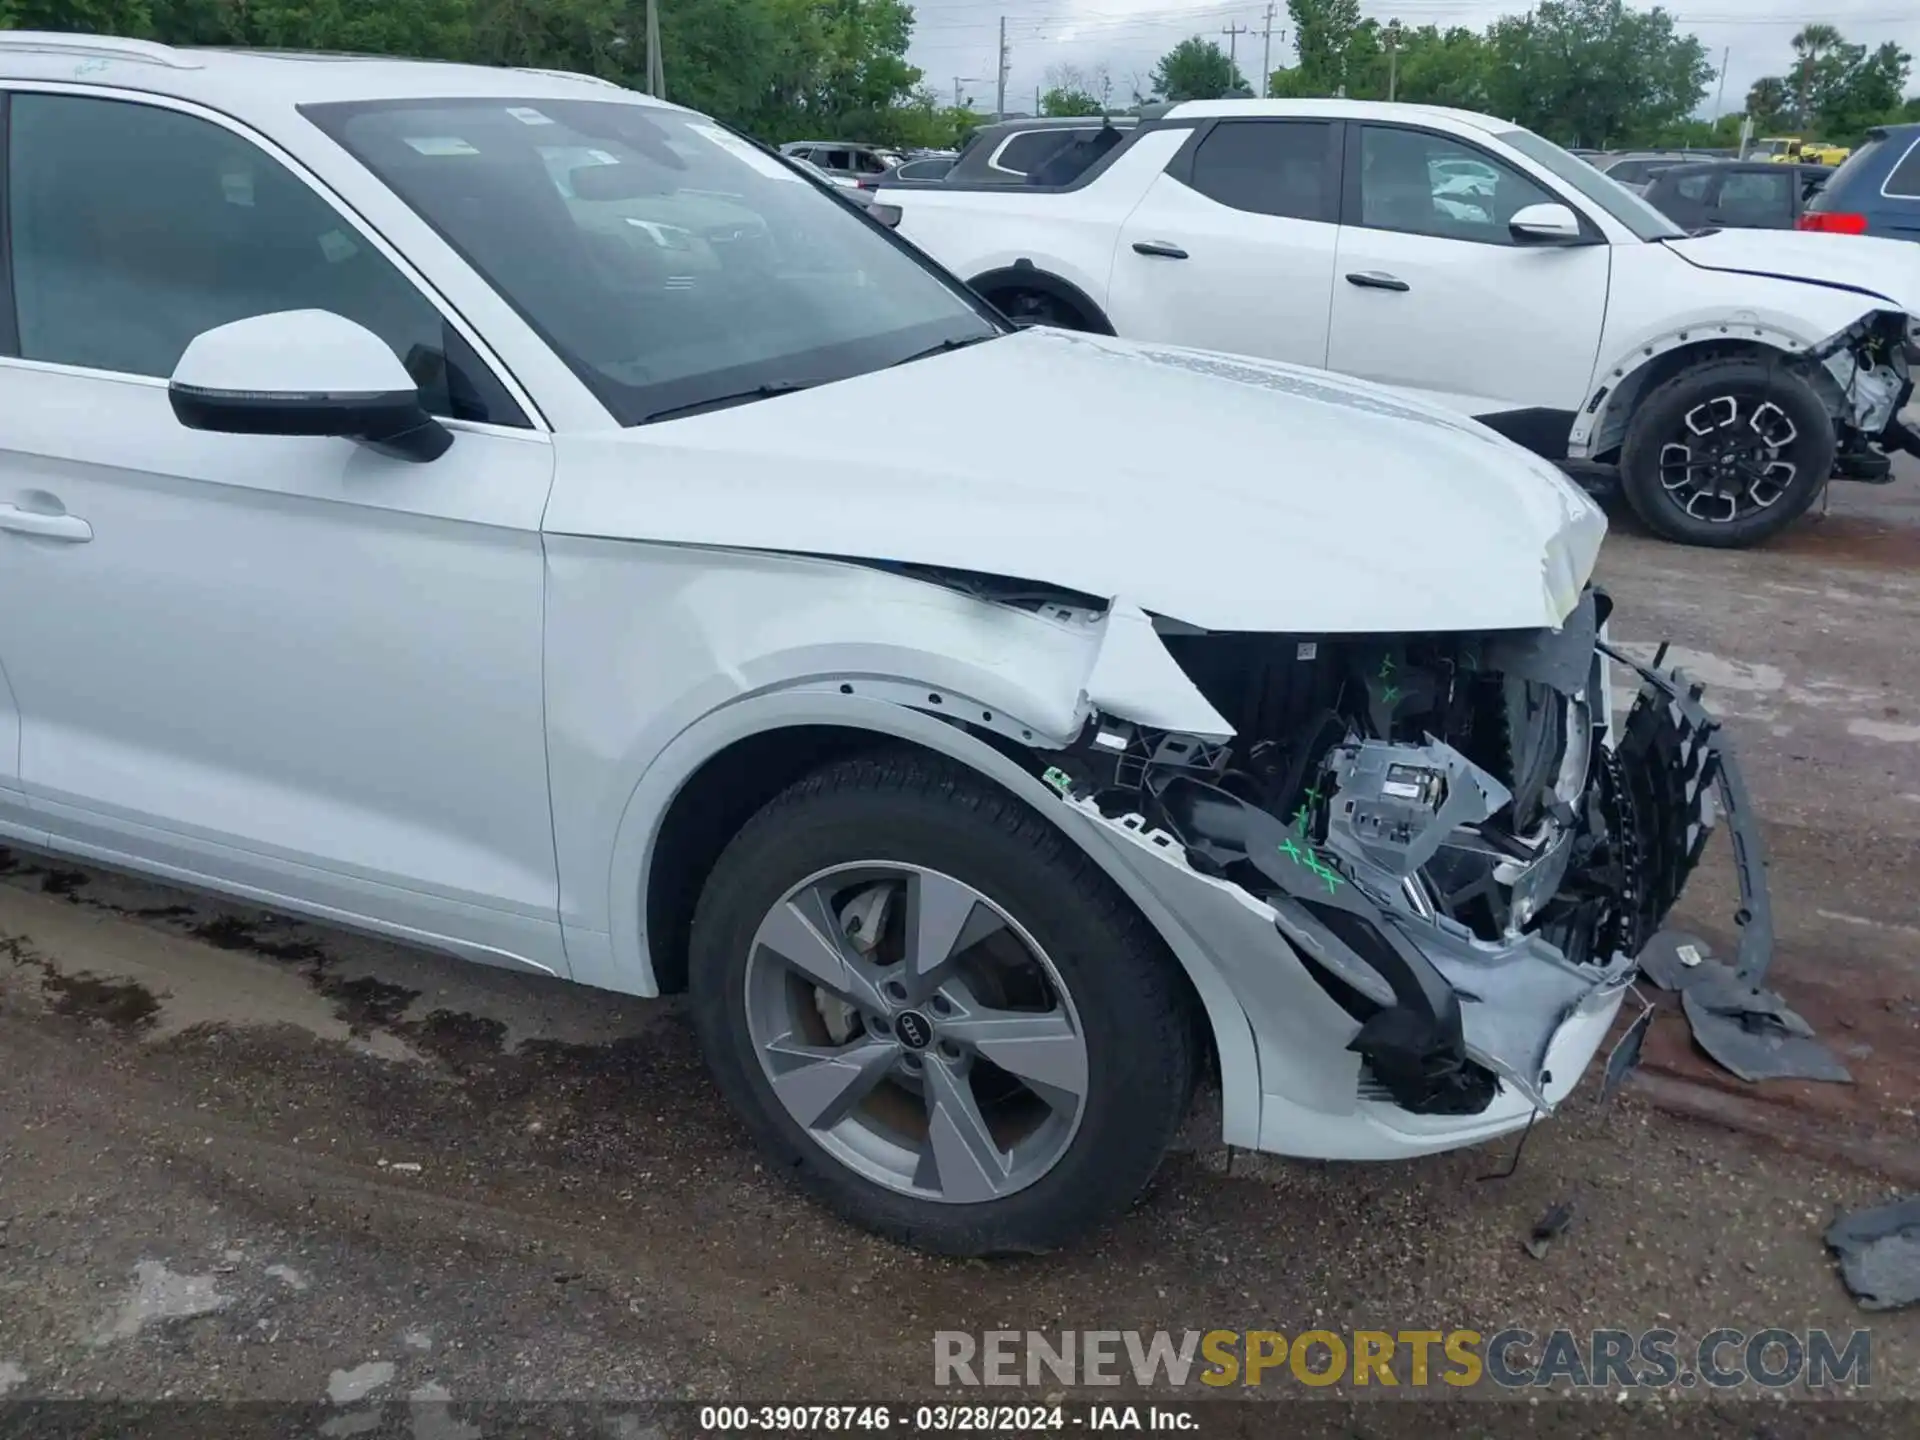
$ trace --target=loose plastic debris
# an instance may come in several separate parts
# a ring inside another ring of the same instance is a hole
[[[1812,1028],[1775,993],[1739,982],[1732,968],[1718,961],[1703,960],[1691,982],[1681,991],[1682,1007],[1698,1045],[1716,1062],[1743,1080],[1798,1079],[1852,1084],[1853,1077],[1839,1058],[1815,1037]]]
[[[1865,1310],[1889,1310],[1920,1303],[1920,1199],[1909,1198],[1839,1218],[1826,1232],[1825,1244],[1840,1255],[1842,1281]]]
[[[1570,1228],[1577,1214],[1577,1203],[1570,1198],[1553,1206],[1536,1221],[1529,1236],[1523,1243],[1523,1248],[1535,1260],[1544,1260],[1552,1242]]]
[[[1656,1013],[1655,1006],[1643,1003],[1643,1009],[1637,1018],[1631,1022],[1610,1053],[1605,1068],[1599,1102],[1603,1107],[1614,1097],[1640,1063],[1646,1037]],[[1635,990],[1634,997],[1639,1000],[1639,994]]]
[[[1642,973],[1661,989],[1676,993],[1684,990],[1704,973],[1703,967],[1712,954],[1709,946],[1693,935],[1678,930],[1662,930],[1652,937],[1639,956],[1637,963]]]
[[[1851,1084],[1853,1077],[1837,1056],[1816,1038],[1811,1026],[1772,991],[1742,982],[1734,968],[1712,957],[1710,947],[1698,937],[1679,930],[1661,930],[1647,945],[1637,960],[1641,973],[1662,990],[1679,994],[1681,1006],[1698,1044],[1715,1062],[1743,1080],[1802,1079]]]

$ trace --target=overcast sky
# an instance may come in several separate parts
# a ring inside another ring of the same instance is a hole
[[[915,0],[916,23],[909,58],[926,73],[926,82],[951,101],[958,76],[960,92],[982,110],[992,110],[999,17],[1006,16],[1009,53],[1007,109],[1029,111],[1050,67],[1107,65],[1114,104],[1129,104],[1135,84],[1146,92],[1156,60],[1182,39],[1197,34],[1234,48],[1243,73],[1257,93],[1264,49],[1265,0],[952,0]],[[1807,0],[1673,0],[1664,8],[1706,45],[1717,71],[1726,53],[1725,109],[1738,110],[1750,82],[1761,75],[1782,73],[1788,65],[1790,37],[1809,19]],[[1894,41],[1920,55],[1920,5],[1913,0],[1821,0],[1816,18],[1835,24],[1855,44]],[[1410,25],[1464,25],[1479,30],[1503,14],[1524,13],[1526,3],[1475,3],[1471,0],[1363,0],[1363,15]],[[1273,66],[1292,63],[1291,27],[1284,0],[1274,0],[1271,47]],[[1715,111],[1717,90],[1710,88],[1703,110]],[[1231,26],[1244,30],[1231,41],[1223,31]],[[1628,0],[1636,8],[1653,8],[1643,0]],[[1920,89],[1920,76],[1908,88]]]

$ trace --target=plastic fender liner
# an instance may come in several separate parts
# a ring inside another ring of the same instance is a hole
[[[1623,731],[1620,743],[1627,744],[1643,708],[1662,701],[1695,749],[1695,764],[1688,778],[1691,800],[1698,805],[1708,784],[1715,786],[1726,818],[1739,892],[1739,905],[1734,917],[1739,930],[1735,967],[1739,981],[1756,987],[1772,963],[1775,938],[1767,876],[1765,846],[1732,744],[1718,720],[1700,704],[1704,687],[1687,680],[1683,673],[1661,668],[1668,647],[1662,643],[1651,664],[1643,664],[1603,640],[1598,647],[1613,661],[1631,668],[1643,680],[1641,693]],[[1689,872],[1707,838],[1703,832],[1695,840],[1685,861]]]
[[[1431,962],[1386,919],[1378,907],[1317,856],[1312,845],[1273,817],[1215,786],[1184,775],[1174,775],[1152,794],[1149,821],[1173,834],[1203,863],[1221,868],[1245,861],[1290,897],[1313,909],[1351,916],[1377,940],[1360,960],[1387,982],[1393,1002],[1367,1019],[1347,1048],[1361,1055],[1404,1108],[1424,1113],[1478,1114],[1492,1103],[1496,1089],[1492,1075],[1468,1060],[1459,996]],[[1307,948],[1325,953],[1325,944],[1314,943]]]

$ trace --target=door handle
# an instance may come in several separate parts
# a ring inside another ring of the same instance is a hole
[[[68,514],[48,514],[23,510],[11,504],[0,503],[0,530],[43,538],[83,544],[94,537],[89,523],[79,517]]]
[[[1142,241],[1133,243],[1132,249],[1138,254],[1178,260],[1189,258],[1186,250],[1170,243],[1158,241]]]
[[[1411,288],[1409,284],[1392,275],[1383,272],[1371,271],[1348,273],[1345,278],[1350,284],[1363,288],[1371,288],[1395,292],[1408,292]]]

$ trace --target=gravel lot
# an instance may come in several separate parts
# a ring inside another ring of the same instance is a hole
[[[1738,736],[1767,823],[1781,941],[1776,980],[1855,1067],[1855,1087],[1742,1087],[1693,1057],[1677,1016],[1656,1025],[1647,1082],[1606,1113],[1580,1102],[1535,1134],[1512,1178],[1483,1181],[1510,1149],[1369,1168],[1223,1156],[1203,1115],[1135,1213],[1074,1253],[998,1265],[928,1261],[839,1226],[766,1177],[707,1083],[680,1009],[494,972],[110,875],[0,853],[0,1395],[270,1399],[330,1406],[349,1432],[365,1401],[455,1401],[442,1437],[476,1438],[457,1418],[462,1400],[867,1399],[928,1394],[934,1329],[1445,1328],[1873,1328],[1877,1392],[1920,1397],[1920,1316],[1861,1313],[1841,1288],[1819,1237],[1834,1213],[1920,1184],[1920,1074],[1912,1043],[1920,964],[1920,472],[1884,489],[1845,486],[1831,509],[1765,552],[1723,556],[1660,545],[1618,520],[1601,569],[1620,603],[1615,635],[1633,643],[1672,637]],[[1731,889],[1719,854],[1685,918],[1724,941]],[[1573,1198],[1578,1219],[1540,1260],[1520,1244],[1543,1211]]]

